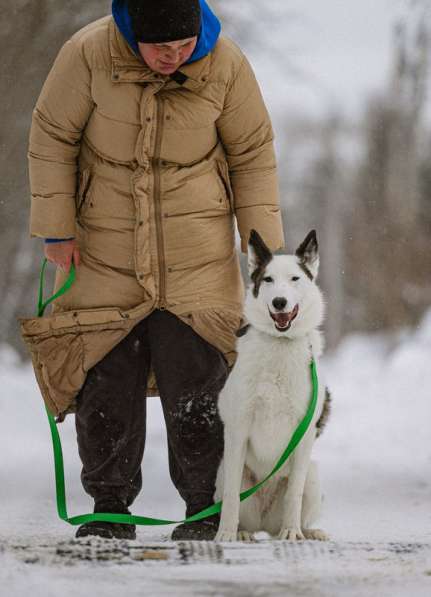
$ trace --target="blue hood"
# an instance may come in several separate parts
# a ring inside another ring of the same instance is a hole
[[[208,5],[205,0],[200,0],[202,15],[201,29],[195,50],[186,64],[194,62],[204,57],[213,50],[221,31],[221,24]],[[130,16],[127,9],[125,0],[113,0],[112,5],[112,13],[117,26],[126,40],[137,56],[140,56],[138,45],[133,33]]]

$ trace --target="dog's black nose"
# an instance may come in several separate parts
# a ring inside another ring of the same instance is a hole
[[[283,297],[277,297],[273,299],[272,303],[275,309],[279,310],[283,310],[286,306],[287,304],[287,300]]]

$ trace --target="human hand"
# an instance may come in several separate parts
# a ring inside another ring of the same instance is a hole
[[[77,268],[80,264],[80,254],[78,245],[76,239],[71,240],[45,244],[44,251],[45,256],[48,260],[61,268],[64,272],[69,273],[71,267],[72,261]]]

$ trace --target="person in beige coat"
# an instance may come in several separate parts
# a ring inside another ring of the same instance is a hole
[[[37,379],[49,411],[61,417],[75,411],[83,487],[94,499],[96,512],[127,512],[141,488],[141,466],[145,437],[145,397],[160,394],[167,427],[171,478],[186,503],[186,515],[192,515],[213,502],[215,476],[223,449],[222,427],[217,412],[217,397],[235,360],[235,334],[242,316],[243,288],[235,242],[235,220],[239,230],[242,250],[246,253],[250,230],[256,228],[272,251],[284,246],[271,122],[250,64],[238,46],[220,34],[220,23],[204,0],[114,0],[112,14],[81,28],[62,48],[45,83],[34,110],[29,145],[29,161],[31,192],[31,236],[45,239],[46,258],[57,265],[56,290],[65,282],[72,262],[76,268],[76,281],[68,292],[56,300],[50,316],[22,321],[22,333],[30,348]],[[90,522],[80,527],[76,536],[135,537],[134,525]],[[215,536],[218,521],[216,516],[174,529],[173,539],[208,539]]]

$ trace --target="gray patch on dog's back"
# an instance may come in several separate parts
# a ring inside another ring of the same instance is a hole
[[[331,404],[332,398],[329,390],[326,386],[325,391],[325,398],[321,416],[320,417],[316,424],[317,432],[316,438],[322,434],[325,427],[328,421],[331,411]]]

